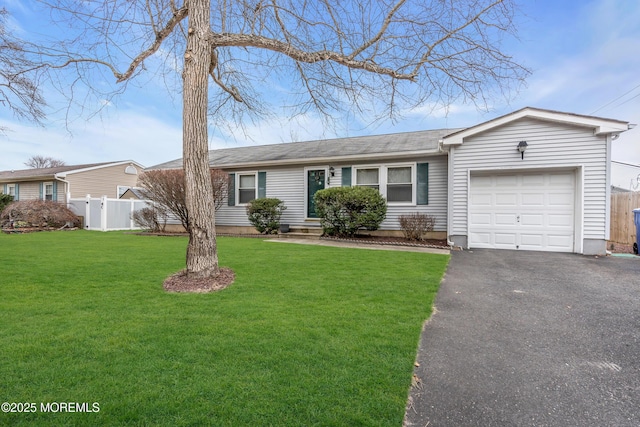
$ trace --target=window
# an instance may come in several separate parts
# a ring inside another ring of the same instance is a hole
[[[257,186],[256,185],[256,174],[238,174],[238,204],[246,204],[255,199]]]
[[[388,203],[395,204],[416,204],[415,187],[415,165],[382,165],[377,167],[367,166],[354,168],[355,174],[355,185],[371,187],[379,191],[386,199]]]
[[[365,168],[361,169],[356,169],[356,186],[365,186],[373,188],[379,190],[379,168]]]
[[[7,187],[7,194],[15,197],[16,195],[16,185],[14,184],[8,184]]]
[[[49,201],[53,200],[54,188],[53,183],[51,182],[46,182],[44,183],[43,184],[43,200],[47,200]]]
[[[409,166],[404,167],[391,167],[387,168],[387,202],[406,202],[411,203],[413,199],[412,168]]]

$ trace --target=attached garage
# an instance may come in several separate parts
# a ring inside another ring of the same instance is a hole
[[[462,248],[481,248],[605,254],[609,235],[610,161],[611,145],[620,133],[629,129],[629,123],[616,120],[531,108],[525,108],[504,116],[445,136],[441,145],[449,152],[449,198],[447,223],[449,241]]]
[[[494,174],[472,174],[470,181],[469,208],[469,247],[475,248],[515,249],[560,252],[574,252],[575,230],[575,208],[576,186],[575,171],[562,171],[560,172],[549,172]]]

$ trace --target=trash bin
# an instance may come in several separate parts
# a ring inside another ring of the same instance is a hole
[[[634,244],[633,245],[633,250],[634,254],[638,255],[639,251],[640,241],[640,209],[635,209],[633,210],[634,216],[634,223],[636,227],[636,240]]]

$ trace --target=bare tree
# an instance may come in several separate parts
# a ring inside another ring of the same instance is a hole
[[[25,71],[44,71],[64,82],[68,75],[76,76],[67,84],[58,84],[66,94],[77,94],[79,85],[84,82],[100,100],[106,93],[95,81],[105,82],[105,72],[111,74],[115,83],[110,94],[122,91],[130,81],[140,78],[145,71],[154,70],[166,78],[176,71],[181,78],[183,106],[183,163],[186,177],[185,196],[189,219],[190,238],[187,253],[187,275],[194,278],[215,276],[219,271],[208,159],[208,122],[233,129],[241,128],[246,118],[254,119],[282,107],[290,116],[315,111],[328,118],[348,111],[375,118],[395,117],[418,106],[449,105],[453,102],[473,102],[480,108],[489,107],[494,96],[507,97],[528,73],[502,49],[502,39],[515,35],[515,0],[221,0],[213,3],[209,0],[102,0],[79,2],[72,0],[42,0],[52,18],[66,24],[67,31],[78,30],[53,46],[39,45],[32,50],[40,66]]]
[[[36,83],[34,75],[23,74],[23,69],[28,69],[36,65],[28,58],[29,56],[25,51],[25,43],[12,35],[11,31],[7,27],[8,11],[4,8],[0,8],[0,104],[4,107],[9,108],[18,118],[40,123],[44,116],[43,108],[47,105]]]
[[[149,200],[155,202],[162,212],[167,212],[172,214],[179,219],[184,228],[188,231],[190,226],[189,210],[187,209],[186,202],[185,175],[184,171],[179,169],[173,169],[169,170],[152,170],[144,172],[138,179],[138,186],[144,190],[144,196]],[[213,201],[216,211],[222,206],[228,196],[229,186],[229,175],[225,172],[219,169],[210,169],[210,182],[212,187],[211,198]]]
[[[35,155],[31,157],[24,163],[27,167],[36,169],[43,168],[51,168],[56,167],[65,166],[65,162],[61,160],[56,159],[49,157],[39,155]]]

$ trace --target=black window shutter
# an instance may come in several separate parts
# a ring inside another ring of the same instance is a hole
[[[229,176],[229,181],[228,200],[228,206],[235,206],[235,173],[230,173]]]
[[[428,163],[417,163],[417,205],[428,205]]]
[[[262,171],[264,172],[258,172],[258,198],[265,198],[266,196],[266,172]]]
[[[342,170],[341,186],[346,187],[347,187],[351,186],[352,168],[350,167],[343,167]]]

